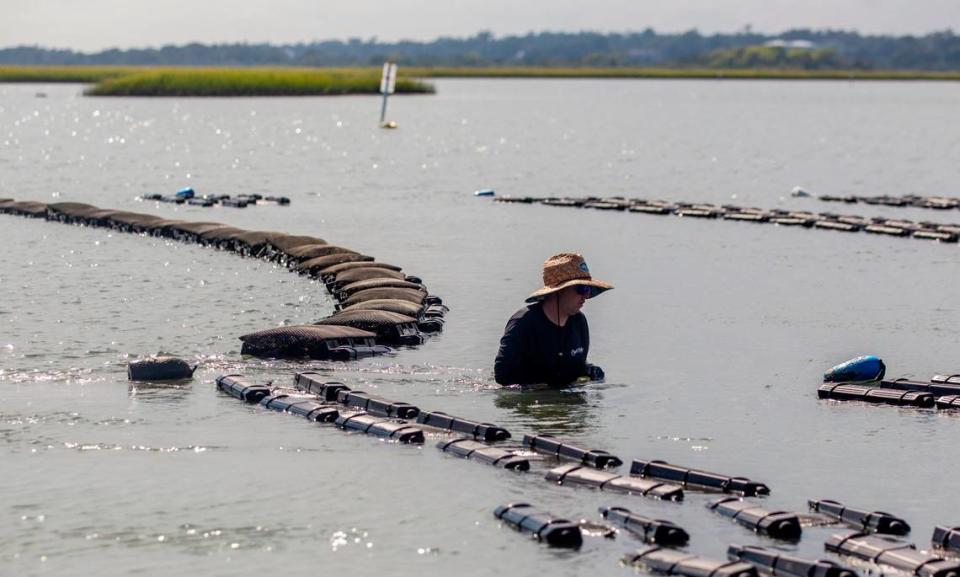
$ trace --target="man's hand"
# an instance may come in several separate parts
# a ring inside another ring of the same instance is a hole
[[[587,376],[589,376],[592,381],[601,381],[605,379],[605,374],[602,368],[596,365],[588,364],[586,366],[587,372]]]

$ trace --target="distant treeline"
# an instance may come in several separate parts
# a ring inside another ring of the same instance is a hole
[[[401,41],[393,43],[356,39],[284,45],[256,44],[195,44],[124,50],[114,49],[90,53],[25,46],[0,49],[0,65],[33,65],[234,66],[373,66],[389,59],[406,66],[433,67],[571,67],[786,68],[812,70],[960,70],[960,37],[949,30],[920,36],[864,36],[854,32],[796,29],[774,36],[747,31],[731,34],[702,35],[696,31],[661,35],[649,29],[641,32],[621,34],[579,33],[533,33],[499,38],[484,32],[468,38],[443,38],[428,42]]]

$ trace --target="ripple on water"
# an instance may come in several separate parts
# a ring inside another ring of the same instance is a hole
[[[334,531],[331,535],[329,540],[332,553],[342,549],[353,549],[357,548],[364,549],[372,549],[374,545],[373,541],[368,531],[356,528],[340,529]]]
[[[118,547],[133,549],[170,549],[192,555],[212,555],[240,550],[255,550],[267,552],[281,551],[293,540],[302,540],[313,535],[313,527],[246,525],[233,527],[221,526],[205,526],[201,524],[186,523],[166,529],[142,526],[109,527],[87,526],[56,532],[62,539],[83,542],[98,549],[107,549]]]
[[[14,369],[0,370],[0,381],[7,381],[13,383],[50,383],[61,382],[67,384],[76,384],[83,385],[106,381],[107,377],[90,368],[74,368],[45,370],[35,369],[26,369],[20,370]]]

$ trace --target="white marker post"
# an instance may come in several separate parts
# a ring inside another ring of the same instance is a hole
[[[395,89],[397,70],[397,64],[388,61],[384,63],[380,86],[380,91],[383,95],[380,122],[380,126],[384,128],[396,128],[396,123],[392,121],[385,123],[385,115],[387,104],[388,95],[394,93]]]

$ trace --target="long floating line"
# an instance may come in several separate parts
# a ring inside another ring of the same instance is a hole
[[[426,340],[423,334],[442,330],[446,308],[439,297],[430,295],[420,279],[400,273],[400,267],[376,262],[374,258],[350,249],[330,244],[321,238],[266,231],[250,231],[215,222],[194,222],[166,219],[157,215],[102,209],[92,205],[74,202],[47,203],[0,199],[0,214],[11,214],[71,224],[104,228],[125,232],[173,239],[236,252],[242,255],[267,259],[285,265],[291,270],[321,280],[338,303],[338,312],[311,325],[276,327],[241,336],[243,343],[242,353],[265,357],[347,360],[389,352],[382,344],[419,345]]]
[[[960,236],[960,224],[946,224],[923,221],[917,222],[901,219],[871,218],[853,215],[745,207],[727,204],[722,205],[615,197],[602,198],[594,197],[580,198],[558,197],[496,197],[495,202],[509,203],[540,204],[550,206],[594,209],[658,215],[672,215],[680,217],[774,224],[780,226],[786,226],[846,232],[863,232],[905,238],[912,238],[949,243],[957,243]]]
[[[909,207],[940,210],[947,210],[960,209],[960,198],[941,196],[922,196],[914,195],[892,196],[887,195],[873,196],[849,195],[844,196],[834,195],[818,195],[818,199],[825,202],[840,202],[850,204],[861,203],[871,205],[879,205],[895,207]]]

